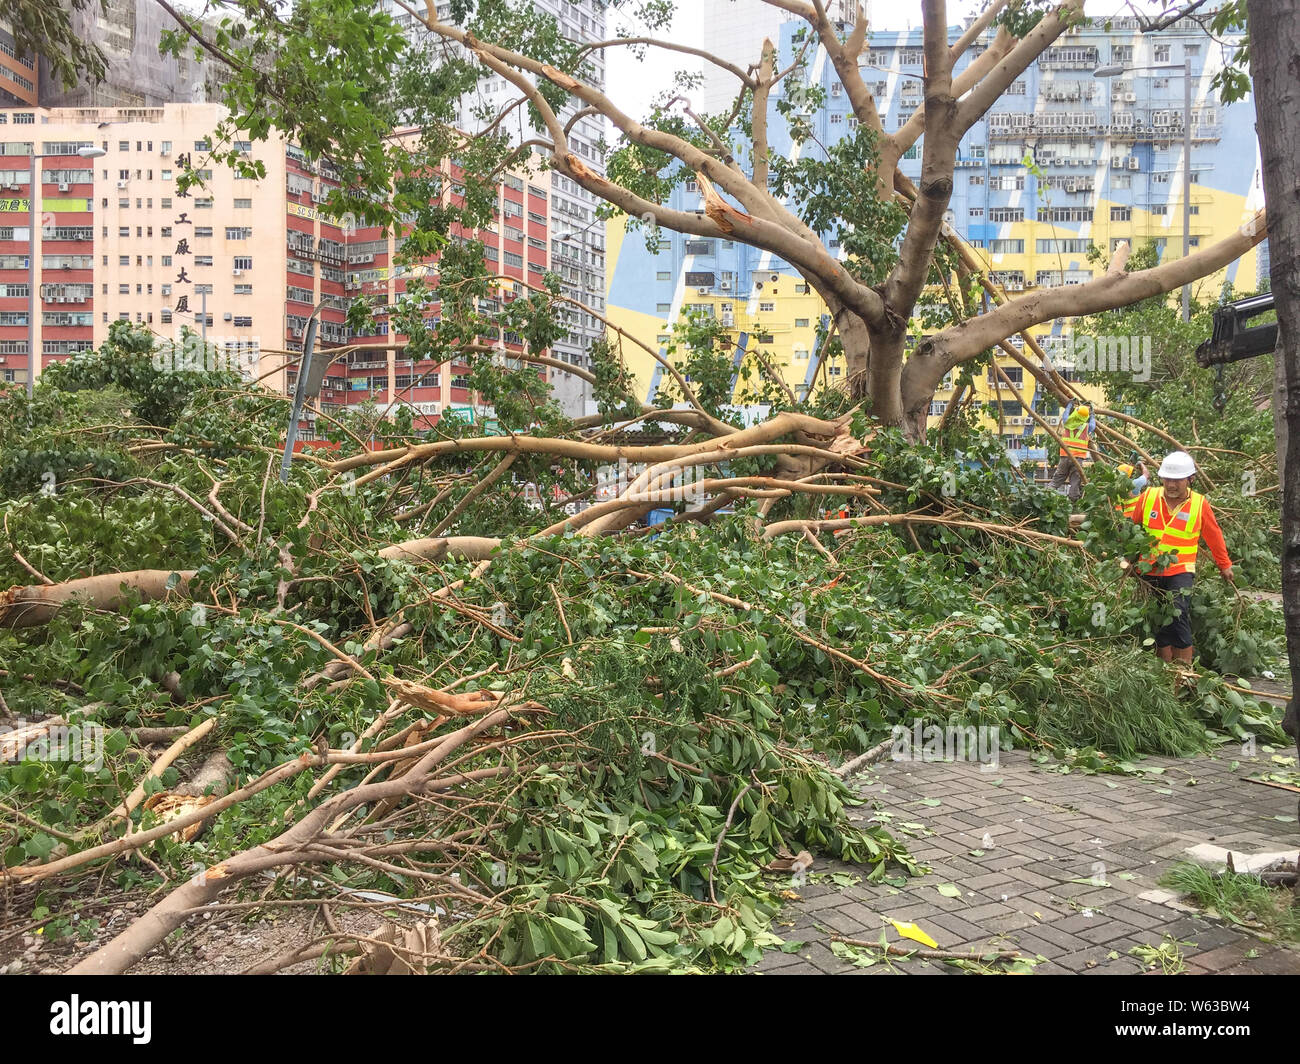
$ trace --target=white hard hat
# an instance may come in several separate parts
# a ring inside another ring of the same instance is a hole
[[[1164,459],[1158,471],[1158,475],[1162,478],[1181,479],[1190,477],[1196,473],[1196,468],[1192,457],[1184,451],[1175,451],[1168,454]]]

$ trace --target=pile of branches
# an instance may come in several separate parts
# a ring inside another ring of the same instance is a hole
[[[393,421],[377,425],[388,445],[369,451],[345,423],[333,456],[300,455],[288,485],[277,481],[284,398],[201,376],[160,396],[149,374],[133,373],[115,408],[102,391],[42,389],[32,407],[13,394],[0,401],[7,444],[5,549],[0,557],[0,712],[15,718],[5,740],[27,758],[0,767],[5,940],[37,925],[87,928],[103,896],[147,885],[152,907],[104,946],[76,951],[74,971],[123,972],[213,903],[266,909],[321,904],[327,925],[260,972],[322,958],[423,971],[717,970],[746,965],[779,940],[768,929],[789,879],[775,874],[805,850],[870,865],[873,878],[916,869],[880,823],[858,815],[834,764],[917,722],[999,727],[1002,743],[1098,757],[1191,752],[1247,733],[1282,741],[1273,712],[1208,672],[1177,690],[1137,645],[1158,609],[1115,564],[1142,536],[1114,515],[1120,480],[1096,473],[1087,486],[1084,527],[1072,537],[1067,501],[1021,481],[991,441],[968,433],[954,457],[869,428],[861,413],[783,414],[744,430],[697,409],[654,414],[655,444],[636,443],[637,426],[578,425],[566,434],[488,436],[448,424],[441,439],[406,439]],[[1208,592],[1212,618],[1252,643],[1234,650],[1257,666],[1275,653],[1276,614]],[[617,495],[573,516],[561,508],[619,460],[637,463]],[[68,728],[103,732],[102,762],[44,757]],[[634,523],[689,475],[693,496],[666,526]],[[351,931],[332,916],[348,908],[393,922]]]

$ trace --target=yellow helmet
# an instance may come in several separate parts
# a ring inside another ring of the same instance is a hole
[[[1091,413],[1090,408],[1086,405],[1082,405],[1075,409],[1077,410],[1074,412],[1084,418],[1090,417]]]
[[[1130,464],[1123,464],[1118,467],[1118,472],[1126,476],[1132,477],[1135,468]]]

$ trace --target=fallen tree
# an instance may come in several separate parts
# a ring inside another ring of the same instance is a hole
[[[147,425],[116,409],[87,414],[54,374],[30,408],[14,394],[0,400],[0,432],[61,471],[53,494],[27,463],[5,472],[8,552],[0,553],[0,580],[14,583],[0,629],[5,705],[36,726],[26,758],[0,767],[0,838],[14,934],[59,884],[55,929],[95,903],[92,884],[177,883],[110,941],[63,948],[73,971],[125,971],[196,915],[216,907],[323,904],[329,912],[381,905],[411,931],[442,907],[436,950],[401,955],[418,971],[724,970],[748,964],[776,941],[769,924],[788,882],[761,869],[807,851],[866,863],[877,878],[911,866],[905,849],[880,826],[846,819],[844,782],[827,767],[888,739],[895,725],[997,727],[1002,745],[1032,747],[1105,771],[1144,751],[1177,754],[1248,736],[1280,737],[1276,713],[1203,667],[1193,687],[1173,687],[1136,647],[1154,610],[1135,581],[1117,581],[1114,557],[1136,550],[1141,535],[1114,517],[1121,480],[1102,467],[1085,488],[1086,526],[1074,537],[1066,500],[1021,483],[994,442],[955,419],[945,451],[911,445],[848,410],[829,416],[790,415],[714,437],[702,424],[594,426],[559,437],[465,434],[422,442],[391,421],[372,426],[385,445],[369,453],[341,428],[338,456],[295,461],[287,486],[274,479],[282,399],[198,378],[170,424]],[[1238,668],[1262,667],[1277,649],[1269,607],[1226,600],[1208,585],[1206,604],[1225,637],[1213,653]],[[612,498],[571,516],[551,488],[579,483],[618,458],[632,461]],[[355,955],[368,942],[338,925],[261,966]],[[56,728],[103,729],[102,763],[45,760]],[[627,518],[676,491],[673,521],[647,530]],[[127,357],[135,341],[118,329],[114,348],[83,359]]]

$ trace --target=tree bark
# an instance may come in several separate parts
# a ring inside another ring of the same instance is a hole
[[[1286,413],[1286,454],[1279,454],[1279,469],[1291,474],[1282,478],[1282,591],[1289,661],[1293,677],[1300,674],[1300,486],[1294,472],[1300,468],[1300,206],[1297,202],[1300,147],[1300,0],[1248,0],[1253,86],[1257,109],[1257,130],[1261,151],[1265,198],[1269,214],[1271,281],[1279,323],[1277,357],[1285,383]],[[1295,699],[1289,704],[1285,726],[1300,748]]]
[[[1286,478],[1288,440],[1287,411],[1287,377],[1284,350],[1279,337],[1279,344],[1274,353],[1274,366],[1272,398],[1271,403],[1274,422],[1274,431],[1278,468],[1279,484],[1285,484]]]
[[[18,586],[0,592],[0,628],[20,628],[47,624],[63,604],[76,599],[95,609],[118,609],[124,600],[123,587],[138,594],[145,601],[164,597],[172,590],[183,596],[194,574],[193,570],[177,571],[178,583],[171,590],[167,585],[173,574],[173,570],[141,570],[136,572],[111,573],[49,585]]]

